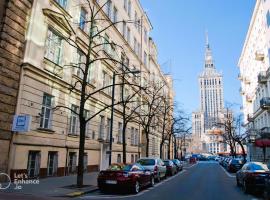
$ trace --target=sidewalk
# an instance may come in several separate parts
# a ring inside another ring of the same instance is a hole
[[[97,178],[98,172],[92,172],[84,175],[84,183],[85,187],[81,188],[77,188],[73,186],[76,184],[76,180],[77,176],[75,175],[59,177],[53,177],[41,179],[39,179],[39,184],[23,185],[21,185],[23,189],[15,189],[15,184],[11,184],[11,186],[6,190],[0,190],[0,195],[2,191],[3,192],[12,193],[23,194],[46,197],[44,196],[57,197],[70,197],[77,196],[97,190]]]

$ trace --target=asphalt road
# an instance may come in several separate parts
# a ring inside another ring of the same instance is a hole
[[[145,200],[168,200],[213,200],[250,200],[261,199],[257,196],[244,194],[242,190],[236,186],[235,178],[233,174],[229,174],[225,172],[219,164],[215,162],[201,162],[190,168],[185,169],[180,173],[175,176],[169,178],[165,180],[151,188],[147,188],[142,191],[137,195],[119,194],[103,194],[99,192],[92,193],[76,199],[80,200],[86,199],[112,199]]]

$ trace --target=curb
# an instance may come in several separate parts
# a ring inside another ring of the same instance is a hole
[[[92,189],[85,191],[77,191],[70,193],[66,194],[67,197],[76,197],[81,196],[85,194],[94,192],[98,190],[98,187],[93,187]]]

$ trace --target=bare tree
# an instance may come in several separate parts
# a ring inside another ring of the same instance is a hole
[[[94,90],[89,82],[90,74],[90,69],[98,62],[106,62],[113,66],[123,65],[127,70],[129,66],[122,63],[120,56],[121,52],[125,54],[125,44],[116,44],[115,42],[109,41],[105,34],[106,31],[116,27],[117,24],[126,23],[138,23],[133,21],[112,21],[103,11],[106,6],[110,1],[107,1],[101,5],[95,0],[84,0],[84,2],[80,2],[78,6],[82,6],[88,10],[89,10],[89,14],[87,15],[87,19],[85,19],[79,23],[70,22],[69,26],[72,27],[72,25],[89,28],[89,33],[85,34],[86,40],[84,41],[78,39],[80,37],[77,32],[72,32],[70,36],[63,37],[64,41],[69,44],[69,46],[77,51],[80,56],[77,62],[73,62],[65,65],[64,68],[72,68],[74,72],[76,70],[78,75],[75,80],[68,84],[70,93],[75,93],[79,95],[79,109],[75,109],[64,105],[57,105],[56,109],[64,108],[68,110],[79,118],[79,131],[80,129],[79,146],[78,169],[77,176],[77,186],[82,188],[83,184],[84,163],[85,137],[87,124],[92,119],[99,114],[112,106],[109,102],[103,102],[104,108],[99,110],[99,111],[90,117],[85,115],[85,105],[100,92],[104,92],[109,95],[110,88],[114,85],[110,84],[108,84]],[[116,83],[115,85],[121,85],[126,83]],[[115,105],[121,103],[120,101],[115,103]],[[127,84],[132,85],[132,82]]]
[[[137,123],[138,123],[142,126],[143,130],[143,135],[145,135],[146,141],[145,151],[146,149],[145,156],[148,157],[149,155],[149,140],[150,142],[149,136],[153,128],[154,130],[158,125],[158,120],[156,120],[157,115],[159,107],[162,103],[163,91],[163,89],[165,85],[164,83],[160,84],[161,83],[150,82],[147,86],[142,95],[142,106],[140,110],[140,114],[138,115],[137,116]]]

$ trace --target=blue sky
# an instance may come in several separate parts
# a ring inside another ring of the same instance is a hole
[[[237,77],[239,71],[237,65],[239,59],[255,4],[255,0],[161,0],[140,0],[147,13],[154,28],[151,34],[158,47],[159,55],[159,62],[162,66],[164,72],[169,72],[173,75],[176,97],[176,101],[189,113],[199,108],[199,91],[197,77],[203,69],[205,42],[205,31],[208,30],[209,40],[215,62],[216,68],[223,73],[224,79],[224,97],[226,102],[234,103],[234,109],[238,110],[242,101],[239,92],[240,83]]]

